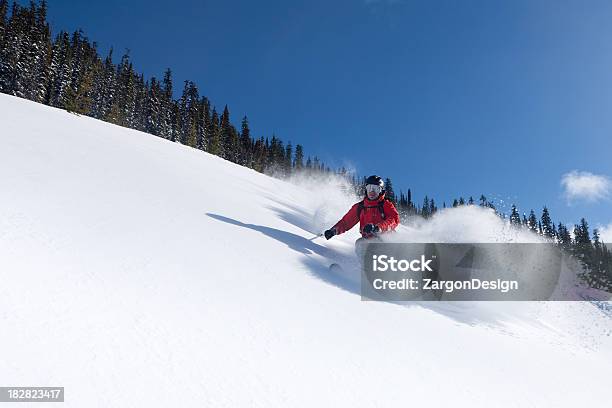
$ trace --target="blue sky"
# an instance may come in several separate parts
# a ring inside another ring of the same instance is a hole
[[[331,1],[186,1],[171,3],[154,0],[87,2],[49,0],[49,20],[54,31],[82,28],[91,40],[97,41],[104,54],[112,44],[118,57],[127,48],[138,71],[160,77],[167,66],[173,70],[175,83],[179,89],[185,79],[193,80],[218,108],[228,103],[235,124],[247,113],[255,136],[276,134],[286,141],[304,144],[307,154],[316,155],[331,165],[353,167],[362,175],[375,173],[393,178],[396,190],[411,188],[418,201],[427,193],[442,203],[460,195],[478,197],[481,193],[509,204],[515,201],[523,212],[548,205],[555,221],[576,222],[583,215],[594,225],[612,223],[610,194],[612,167],[612,3],[604,1],[461,1],[353,0]],[[587,173],[571,173],[584,176],[564,194],[561,178],[573,171],[588,172],[603,183],[593,184]]]

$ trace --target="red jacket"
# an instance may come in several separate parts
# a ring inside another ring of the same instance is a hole
[[[354,204],[350,209],[334,227],[337,234],[341,234],[351,229],[358,221],[360,224],[360,232],[364,238],[370,238],[371,235],[367,236],[363,232],[364,226],[368,224],[374,224],[378,226],[382,232],[390,231],[395,229],[399,223],[399,215],[395,207],[391,201],[385,200],[384,193],[375,200],[369,200],[366,196],[363,201]],[[382,200],[383,205],[384,219],[379,208],[379,204]],[[364,205],[363,206],[358,216],[360,205]]]

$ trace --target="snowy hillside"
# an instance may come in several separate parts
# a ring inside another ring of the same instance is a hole
[[[0,386],[65,386],[65,407],[265,407],[372,406],[563,407],[602,405],[610,400],[609,385],[612,372],[612,318],[589,303],[428,303],[404,305],[361,301],[352,277],[332,276],[327,267],[332,260],[350,261],[356,230],[329,241],[312,237],[337,220],[352,202],[333,182],[290,184],[230,163],[219,158],[153,136],[0,94],[0,347]],[[402,232],[422,238],[443,239],[457,232],[456,223],[472,223],[469,240],[486,240],[495,228],[504,229],[502,221],[479,209],[450,210],[429,224]]]

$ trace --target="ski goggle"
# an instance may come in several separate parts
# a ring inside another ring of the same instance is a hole
[[[380,194],[382,190],[382,188],[380,185],[368,184],[367,184],[365,188],[367,193],[376,192],[374,193]]]

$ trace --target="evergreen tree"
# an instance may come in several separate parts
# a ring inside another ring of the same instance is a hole
[[[3,46],[0,52],[0,92],[9,93],[16,96],[38,102],[44,102],[47,84],[48,59],[50,55],[50,35],[48,26],[45,21],[46,15],[46,5],[45,1],[39,8],[32,1],[29,8],[22,7],[13,2],[11,16],[3,30]]]
[[[180,130],[180,134],[179,139],[180,143],[193,147],[198,147],[198,126],[200,99],[198,89],[192,81],[185,81],[183,92],[179,104],[179,108],[182,128]]]
[[[135,75],[132,64],[129,59],[129,50],[122,57],[120,64],[118,64],[116,75],[117,81],[117,94],[109,111],[105,120],[121,126],[134,128],[135,123],[136,97],[136,86]]]
[[[62,31],[57,37],[53,46],[50,70],[50,82],[47,93],[47,103],[51,106],[60,108],[64,108],[66,104],[66,98],[71,82],[72,51],[68,34]]]
[[[407,202],[407,206],[409,209],[413,209],[414,207],[414,205],[412,201],[412,195],[410,187],[407,192],[406,200]]]
[[[589,267],[592,265],[593,257],[593,250],[588,224],[586,220],[582,218],[579,224],[574,226],[574,238],[573,253],[585,266]]]
[[[602,273],[604,265],[603,252],[603,248],[602,244],[600,240],[599,230],[594,228],[593,233],[593,255],[592,253],[593,258],[592,263],[594,272],[598,273]]]
[[[423,201],[423,203],[421,209],[421,215],[425,218],[429,218],[431,214],[430,211],[430,204],[428,196],[426,195]]]
[[[221,140],[222,136],[220,127],[219,126],[218,115],[214,107],[211,120],[211,124],[210,139],[208,142],[208,152],[214,155],[221,156]]]
[[[572,239],[568,229],[564,224],[560,223],[558,225],[557,234],[558,238],[557,239],[562,248],[569,250],[572,244]]]
[[[590,244],[591,242],[590,234],[588,224],[585,218],[581,218],[580,224],[576,225],[574,229],[575,243],[578,244]]]
[[[245,115],[242,120],[241,126],[240,141],[240,164],[248,167],[252,167],[252,140],[250,135],[250,131],[248,121],[248,119]]]
[[[93,86],[94,88],[92,98],[92,107],[91,112],[92,116],[98,119],[102,119],[107,116],[112,106],[115,95],[116,82],[115,73],[116,68],[115,67],[112,60],[113,49],[111,48],[108,55],[105,59]],[[157,127],[151,126],[150,132],[158,135]]]
[[[291,142],[288,142],[287,146],[285,147],[285,151],[283,165],[284,176],[288,176],[291,174],[293,155],[293,150]]]
[[[532,211],[531,209],[530,214],[527,220],[527,225],[529,229],[535,232],[536,230],[537,232],[537,219],[533,210]]]
[[[163,93],[161,99],[161,104],[160,136],[161,136],[169,140],[175,140],[173,125],[173,86],[172,73],[170,69],[167,69],[164,73],[164,77],[162,81],[163,87]]]
[[[547,237],[552,238],[554,234],[553,233],[554,226],[550,217],[549,212],[546,206],[544,206],[541,218],[542,234]]]
[[[156,78],[152,76],[150,84],[146,83],[146,89],[145,114],[144,112],[145,120],[145,132],[158,136],[160,136],[161,108],[161,90],[160,85]]]
[[[299,171],[300,170],[304,167],[304,162],[303,164],[304,156],[303,149],[302,145],[298,144],[296,146],[295,155],[295,159],[293,165],[295,169]]]
[[[284,158],[284,149],[279,139],[273,134],[271,139],[269,148],[268,153],[267,168],[277,170],[282,163]],[[319,170],[319,160],[315,157],[313,164]]]
[[[26,94],[26,98],[41,103],[45,101],[48,85],[51,54],[51,36],[50,29],[46,21],[47,7],[47,2],[43,0],[38,8],[32,1],[30,9],[33,14],[35,20],[32,25],[32,29],[31,34],[32,42],[29,46],[29,58],[32,62],[32,75],[29,79],[28,90]]]
[[[78,78],[77,82],[73,87],[69,87],[66,95],[65,108],[67,111],[79,114],[90,114],[93,104],[93,100],[92,95],[94,87],[94,81],[97,71],[97,66],[93,65],[83,73],[82,77]]]
[[[6,0],[0,0],[0,53],[4,46],[5,33],[7,13],[8,9],[8,1]]]
[[[201,103],[201,107],[200,109],[201,113],[200,134],[201,132],[200,138],[201,138],[199,147],[201,150],[208,151],[208,144],[211,139],[212,121],[211,113],[210,108],[210,102],[207,97],[203,97]]]
[[[510,223],[511,225],[520,226],[521,224],[521,219],[518,211],[516,207],[513,203],[510,218]]]
[[[221,132],[222,148],[221,157],[222,157],[233,162],[237,162],[237,148],[238,144],[237,135],[231,124],[230,119],[230,114],[229,109],[226,104],[224,110],[221,116]]]

